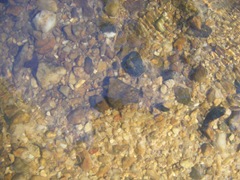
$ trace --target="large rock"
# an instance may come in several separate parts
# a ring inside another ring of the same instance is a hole
[[[45,10],[40,11],[34,18],[33,21],[34,27],[35,25],[36,30],[40,31],[44,33],[46,33],[52,30],[53,28],[56,24],[56,14],[52,12]]]
[[[66,74],[66,69],[62,67],[56,66],[52,64],[43,62],[39,63],[36,75],[38,82],[41,86],[43,88],[48,88],[48,86],[53,85],[55,85],[60,82],[61,78]]]
[[[139,53],[135,51],[133,51],[131,52],[123,58],[122,65],[122,67],[126,73],[127,72],[130,76],[138,77],[144,73],[145,69],[145,68],[142,61],[141,57]]]
[[[141,91],[136,88],[135,88],[132,86],[127,84],[116,78],[109,78],[107,85],[105,87],[106,91],[106,95],[104,96],[107,101],[112,108],[121,108],[125,105],[133,103],[138,103],[140,94],[141,94]]]

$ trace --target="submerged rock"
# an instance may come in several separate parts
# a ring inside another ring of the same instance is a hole
[[[87,57],[86,56],[84,63],[84,71],[88,74],[92,74],[94,70],[94,66],[91,58]]]
[[[105,88],[106,88],[106,95],[104,96],[107,101],[112,108],[117,108],[115,109],[121,108],[125,105],[133,103],[138,103],[140,94],[141,94],[141,91],[136,88],[135,88],[132,86],[127,84],[116,78],[110,78]]]
[[[219,118],[224,115],[226,110],[225,109],[224,107],[219,106],[211,108],[209,112],[207,114],[204,121],[203,122],[203,126],[207,127],[209,123],[213,121],[218,118]]]
[[[201,65],[199,65],[195,70],[194,68],[192,75],[191,73],[190,78],[194,80],[195,81],[199,82],[203,82],[205,79],[207,75],[207,71],[206,68]]]
[[[61,78],[66,74],[66,69],[62,67],[56,66],[53,65],[49,63],[42,62],[40,63],[39,63],[36,75],[38,83],[40,84],[42,88],[47,88],[51,85],[55,85],[60,82]]]
[[[123,58],[122,65],[122,67],[126,73],[127,72],[130,76],[138,77],[142,74],[144,73],[145,69],[145,68],[142,61],[141,57],[139,53],[135,51],[133,51],[131,52]]]
[[[43,10],[40,12],[34,17],[33,21],[34,27],[35,25],[36,30],[40,31],[44,33],[46,33],[53,29],[53,28],[56,24],[56,14],[52,12],[45,10]]]
[[[234,131],[240,132],[240,111],[233,111],[229,119],[229,123],[228,123],[231,130]]]
[[[174,88],[175,97],[177,101],[177,102],[185,105],[189,104],[191,100],[191,97],[190,92],[188,88],[185,88],[178,86]]]

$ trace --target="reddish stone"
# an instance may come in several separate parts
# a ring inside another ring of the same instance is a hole
[[[46,54],[52,51],[54,47],[56,42],[55,39],[55,38],[48,38],[44,39],[36,40],[35,44],[36,50],[39,54]]]

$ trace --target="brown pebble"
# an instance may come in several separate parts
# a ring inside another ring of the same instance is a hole
[[[202,21],[200,16],[195,16],[191,19],[190,23],[192,27],[196,29],[201,30],[202,25]]]
[[[129,168],[136,160],[136,158],[134,157],[124,157],[122,160],[122,168],[125,169]]]
[[[175,48],[179,51],[181,51],[183,49],[186,42],[186,38],[182,37],[181,37],[177,39],[174,44],[174,48]]]
[[[202,143],[201,149],[201,153],[202,151],[203,155],[207,156],[211,154],[213,152],[213,148],[210,144],[206,143],[204,143],[203,145]]]
[[[90,170],[92,167],[92,161],[90,155],[87,150],[85,150],[81,152],[80,155],[80,156],[82,160],[82,162],[80,166],[84,171],[90,171]]]

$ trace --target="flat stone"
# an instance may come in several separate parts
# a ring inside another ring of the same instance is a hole
[[[92,74],[94,70],[94,66],[91,58],[90,57],[86,57],[84,63],[84,71],[88,74]]]
[[[140,90],[137,89],[127,84],[116,78],[110,78],[108,82],[107,88],[106,91],[107,91],[106,96],[104,96],[109,104],[112,108],[121,108],[125,105],[133,103],[138,103],[140,94],[141,94]],[[105,87],[106,89],[106,86]]]
[[[39,63],[36,75],[38,83],[40,84],[42,88],[47,88],[51,85],[55,85],[60,82],[60,81],[62,78],[66,73],[66,72],[65,68],[58,66],[53,66],[55,65],[48,63],[42,62],[40,63]]]
[[[190,175],[191,178],[195,180],[198,180],[203,178],[204,176],[204,168],[202,166],[198,165],[194,165],[191,170]]]
[[[73,110],[67,115],[67,119],[69,123],[74,125],[77,124],[85,124],[87,123],[87,119],[85,117],[85,113],[82,107],[79,107]]]
[[[144,65],[143,64],[142,60],[139,53],[135,51],[133,51],[131,52],[123,58],[122,63],[121,62],[122,67],[126,73],[127,72],[130,76],[138,77],[144,73],[145,69]]]
[[[52,51],[56,43],[56,42],[55,38],[48,38],[44,39],[37,39],[35,42],[35,49],[37,53],[44,55]]]
[[[191,101],[191,97],[190,92],[188,88],[185,88],[178,86],[174,88],[175,97],[178,103],[185,104],[183,105],[188,105]]]
[[[207,74],[207,70],[201,65],[199,65],[195,70],[194,68],[192,75],[191,73],[190,78],[194,80],[195,81],[199,82],[203,82],[206,78],[208,73]]]

